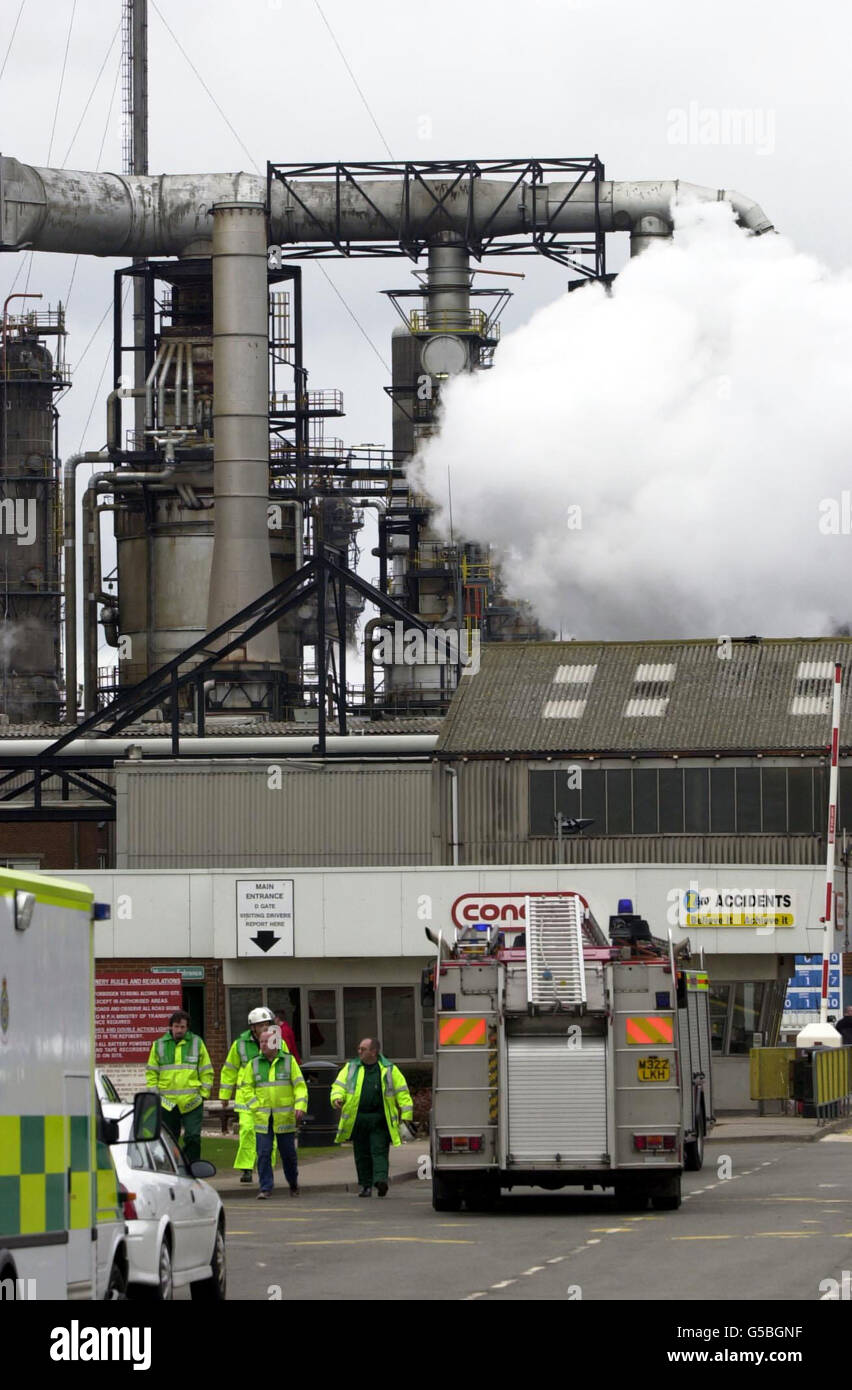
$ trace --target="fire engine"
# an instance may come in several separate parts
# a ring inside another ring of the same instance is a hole
[[[580,893],[527,897],[523,920],[458,925],[451,940],[426,929],[437,956],[424,975],[424,999],[435,1002],[435,1040],[431,1137],[433,1207],[439,1211],[490,1209],[504,1189],[527,1186],[555,1189],[570,1186],[613,1188],[620,1205],[633,1209],[674,1210],[681,1205],[681,1171],[702,1168],[705,1136],[713,1124],[708,979],[702,968],[688,968],[690,945],[657,939],[629,900],[622,900],[605,936]]]

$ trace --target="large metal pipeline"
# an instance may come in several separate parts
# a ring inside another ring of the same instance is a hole
[[[396,234],[434,239],[439,232],[451,232],[460,237],[519,235],[541,229],[559,233],[594,231],[598,211],[603,232],[637,231],[643,219],[656,219],[670,229],[672,205],[690,199],[729,202],[740,224],[758,235],[774,228],[757,202],[731,190],[717,190],[675,180],[637,182],[602,180],[577,183],[521,184],[508,199],[506,180],[483,178],[451,188],[451,180],[428,180],[405,187],[402,178],[366,180],[337,187],[322,181],[296,180],[291,189],[273,180],[268,232],[271,243],[321,242],[333,227],[345,241],[386,240]],[[208,254],[213,235],[213,206],[231,202],[266,204],[266,179],[246,173],[131,176],[40,168],[4,156],[0,160],[0,247],[109,256],[147,256]]]

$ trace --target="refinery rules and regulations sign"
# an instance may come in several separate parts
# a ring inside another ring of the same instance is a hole
[[[237,951],[238,957],[289,956],[294,955],[293,880],[238,880],[236,886]]]

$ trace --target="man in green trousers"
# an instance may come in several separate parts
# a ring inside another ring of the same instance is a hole
[[[352,1138],[360,1197],[371,1197],[373,1185],[381,1198],[388,1192],[388,1158],[390,1144],[400,1146],[399,1124],[412,1119],[413,1105],[406,1081],[399,1069],[382,1055],[379,1039],[366,1038],[358,1046],[358,1059],[345,1063],[331,1089],[331,1103],[341,1113],[335,1143],[343,1143]]]
[[[189,1165],[200,1158],[203,1102],[209,1098],[214,1080],[214,1070],[203,1040],[189,1030],[189,1015],[181,1008],[170,1015],[168,1030],[152,1044],[146,1069],[146,1087],[160,1094],[164,1124],[176,1141],[180,1141],[182,1127],[184,1132],[184,1151]]]

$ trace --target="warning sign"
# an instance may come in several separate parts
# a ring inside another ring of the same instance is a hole
[[[166,1031],[169,1015],[182,1006],[182,982],[180,974],[169,975],[130,972],[97,975],[95,982],[95,1047],[97,1064],[147,1062],[152,1042]]]

